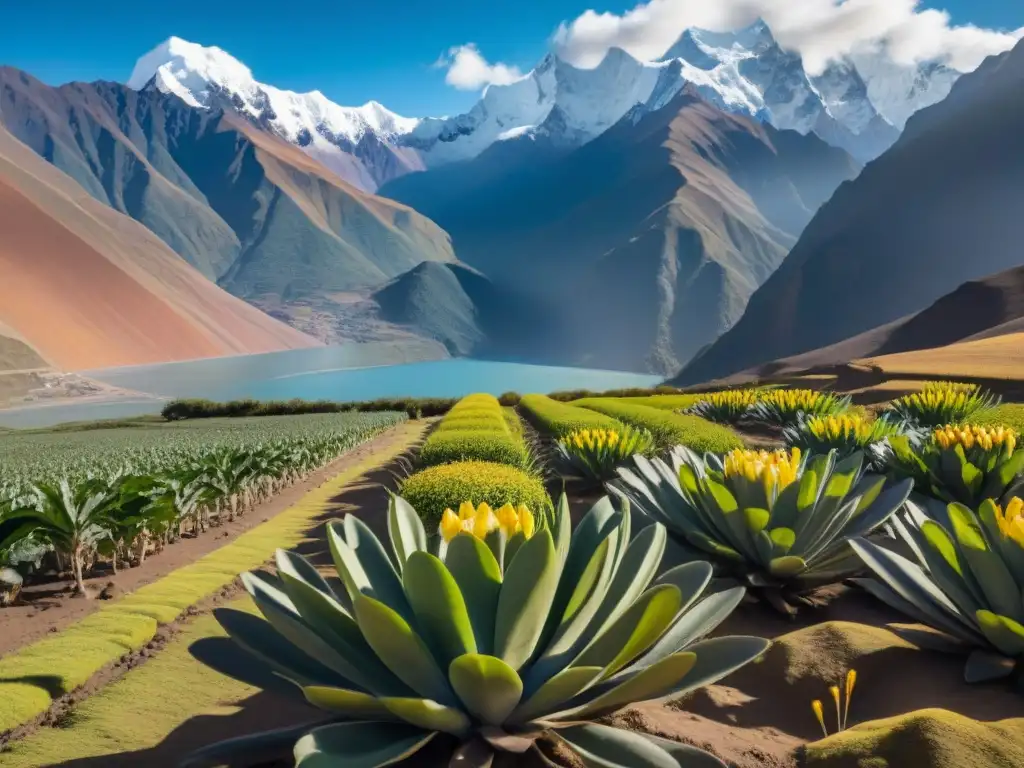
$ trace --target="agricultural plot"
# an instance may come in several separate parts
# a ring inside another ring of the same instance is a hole
[[[1016,683],[1024,665],[1024,449],[1014,425],[1020,406],[1002,405],[977,387],[936,381],[914,396],[869,412],[827,393],[785,390],[677,396],[587,398],[570,403],[528,394],[512,409],[483,394],[462,399],[437,423],[403,479],[327,525],[317,548],[278,553],[270,573],[242,577],[248,597],[190,625],[191,661],[179,645],[82,705],[83,724],[109,723],[101,737],[75,741],[72,728],[53,740],[65,760],[129,749],[139,760],[188,743],[198,766],[230,763],[237,752],[287,764],[388,765],[412,755],[423,765],[511,763],[517,765],[699,766],[847,768],[854,765],[920,765],[924,768],[1015,767],[1024,761],[1024,729]],[[191,690],[227,692],[262,708],[257,727],[290,727],[282,732],[235,731],[231,719],[205,723],[203,742],[182,741],[190,723],[223,703],[206,693],[171,707],[142,694],[135,711],[174,731],[148,740],[115,725],[111,713],[171,671]],[[11,750],[17,766],[28,765],[46,749],[41,729]],[[743,445],[750,429],[775,429],[779,448],[755,451]],[[538,452],[520,416],[557,450]],[[294,719],[304,701],[323,711],[314,723]],[[926,636],[943,640],[944,654],[927,650],[914,639]],[[550,491],[585,476],[585,493]],[[889,625],[915,623],[925,625],[900,635]],[[302,682],[302,689],[282,682],[272,671]]]

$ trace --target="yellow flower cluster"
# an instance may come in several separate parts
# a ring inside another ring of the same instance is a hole
[[[941,408],[964,408],[975,394],[962,390],[937,388],[905,396],[899,400],[906,405],[921,410],[937,410]]]
[[[807,422],[807,428],[815,437],[824,440],[854,437],[859,440],[867,440],[872,431],[872,424],[859,415],[846,415],[810,418]]]
[[[1007,504],[1005,509],[996,504],[996,521],[1001,532],[1005,536],[1024,548],[1024,500],[1018,497],[1014,497]]]
[[[779,389],[762,394],[760,400],[787,410],[811,410],[824,399],[824,395],[820,392],[814,390],[800,389],[795,390]]]
[[[976,446],[987,451],[1003,449],[1009,452],[1013,452],[1017,443],[1017,436],[1015,430],[1003,426],[995,427],[988,427],[969,425],[961,427],[947,426],[936,429],[934,433],[934,439],[944,450],[960,445],[966,450]]]
[[[465,501],[460,506],[458,514],[449,508],[443,513],[439,529],[444,541],[449,542],[462,532],[468,533],[482,540],[491,532],[499,529],[509,537],[521,531],[527,539],[531,538],[535,530],[535,521],[533,515],[527,507],[521,504],[517,509],[507,503],[495,512],[486,502],[476,506],[470,501]]]
[[[737,449],[727,454],[724,460],[725,477],[741,476],[752,482],[761,481],[769,495],[775,489],[780,491],[797,480],[801,458],[801,451],[797,446],[789,450],[760,451]]]
[[[972,393],[976,392],[980,389],[979,385],[971,383],[964,383],[949,381],[935,381],[926,383],[921,391],[926,392],[957,392]]]
[[[620,434],[614,430],[594,429],[582,429],[572,433],[565,439],[569,444],[579,449],[585,449],[589,451],[602,450],[606,448],[614,448],[620,441]]]
[[[733,407],[741,407],[753,405],[759,401],[762,397],[762,393],[756,390],[750,389],[740,389],[738,390],[730,390],[710,393],[701,397],[701,400],[708,403],[713,406],[720,407],[724,406]]]

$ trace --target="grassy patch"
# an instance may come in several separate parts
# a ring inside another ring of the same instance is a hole
[[[217,673],[194,660],[188,652],[189,645],[199,639],[225,636],[223,630],[212,616],[203,616],[188,626],[163,649],[158,656],[76,707],[71,728],[44,728],[24,740],[13,744],[0,760],[6,768],[32,768],[36,766],[57,764],[73,760],[150,749],[192,717],[200,714],[229,716],[239,710],[234,704],[258,693],[258,689]],[[250,599],[246,598],[234,602],[230,607],[242,610],[254,610]]]
[[[902,768],[906,766],[928,766],[932,768],[1016,768],[1024,764],[1024,719],[1013,719],[990,723],[983,723],[944,709],[925,709],[898,716],[864,723],[807,746],[806,764],[808,768]]]
[[[402,485],[399,493],[417,510],[429,533],[435,532],[445,509],[457,510],[462,501],[471,501],[475,504],[486,503],[496,509],[509,502],[515,506],[522,503],[537,515],[550,506],[550,501],[542,483],[539,479],[513,467],[501,464],[476,461],[468,461],[430,467],[409,477]]]
[[[1024,435],[1024,403],[1007,403],[985,411],[972,418],[970,423],[987,426],[1009,426]]]
[[[533,394],[522,397],[520,406],[530,421],[542,432],[553,437],[560,438],[573,432],[584,429],[616,429],[621,427],[621,423],[615,419],[585,408],[556,401],[544,395]]]
[[[663,410],[674,411],[688,408],[703,399],[705,396],[701,394],[666,394],[662,395],[655,395],[643,397],[637,397],[629,398],[629,403],[646,406]]]
[[[743,442],[735,432],[727,427],[709,422],[698,417],[685,415],[637,404],[631,399],[594,398],[578,401],[578,405],[635,426],[648,429],[654,437],[657,449],[665,449],[675,445],[684,445],[699,453],[708,452],[723,453],[733,449],[743,447]]]
[[[504,464],[523,469],[529,468],[531,461],[530,453],[524,441],[521,426],[516,422],[517,431],[513,431],[507,413],[493,396],[477,394],[462,399],[442,420],[421,449],[419,458],[422,465],[427,467],[462,461],[480,461]]]
[[[329,501],[341,488],[371,467],[396,455],[422,433],[423,424],[406,424],[399,428],[401,438],[387,454],[379,453],[341,473],[271,520],[239,536],[235,541],[99,610],[63,631],[0,659],[0,732],[7,731],[31,720],[45,711],[51,703],[51,694],[59,695],[82,685],[94,674],[126,653],[141,648],[155,635],[159,624],[172,621],[184,610],[232,582],[239,573],[260,566],[279,547],[291,547],[301,542],[310,522],[323,512]]]

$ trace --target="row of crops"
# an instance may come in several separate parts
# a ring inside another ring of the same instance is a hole
[[[431,745],[440,763],[490,765],[492,752],[539,751],[538,739],[549,735],[593,765],[721,765],[697,748],[607,724],[607,716],[638,701],[681,697],[758,659],[771,643],[763,638],[708,636],[750,596],[787,614],[814,608],[815,589],[849,580],[913,620],[930,626],[944,645],[967,658],[965,678],[972,682],[1012,677],[1024,667],[1024,452],[1009,426],[969,422],[990,417],[994,400],[973,388],[940,383],[875,415],[830,394],[793,391],[723,393],[670,404],[609,398],[562,403],[535,394],[522,397],[517,411],[557,448],[547,455],[526,444],[496,400],[482,394],[465,399],[441,422],[420,471],[407,478],[386,512],[388,541],[380,541],[355,515],[329,525],[328,536],[343,591],[332,590],[299,554],[278,553],[279,577],[244,580],[264,619],[226,610],[217,619],[240,647],[254,649],[248,680],[267,667],[308,683],[294,694],[331,713],[334,721],[293,734],[295,754],[382,767]],[[554,471],[603,483],[608,491],[573,528],[565,493],[553,504],[543,492],[536,461],[523,461],[524,451],[548,458]],[[817,441],[765,450],[745,449],[741,435],[749,430],[772,434],[781,442]],[[221,761],[259,741],[237,740],[211,748]],[[688,556],[680,566],[662,569],[668,538]],[[623,500],[651,523],[635,531]],[[314,673],[298,647],[322,663]],[[222,671],[239,675],[237,658]],[[354,642],[337,643],[341,627]],[[846,710],[855,675],[847,677]]]
[[[0,436],[0,601],[12,601],[25,578],[46,572],[73,573],[78,591],[84,591],[84,579],[99,562],[117,567],[142,564],[147,556],[187,536],[197,536],[223,520],[229,521],[359,444],[407,418],[404,413],[350,413],[344,414],[189,422],[158,427],[50,434]]]

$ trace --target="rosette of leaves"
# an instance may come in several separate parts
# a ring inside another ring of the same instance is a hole
[[[909,422],[924,428],[933,428],[949,424],[961,424],[976,415],[999,404],[1000,398],[974,384],[961,384],[950,382],[929,382],[920,392],[907,395],[892,401],[882,413],[882,418],[898,422]]]
[[[490,766],[497,752],[518,755],[537,750],[541,736],[560,740],[590,765],[627,768],[725,767],[718,759],[694,747],[594,722],[635,701],[677,696],[721,678],[764,653],[770,641],[752,637],[703,638],[743,599],[741,586],[705,594],[713,575],[709,563],[687,563],[655,578],[667,540],[663,527],[652,524],[630,540],[630,512],[616,510],[606,496],[571,531],[567,501],[563,496],[553,525],[525,539],[503,570],[487,544],[469,531],[452,536],[442,559],[427,551],[428,537],[415,510],[395,496],[388,512],[388,548],[354,515],[328,526],[328,539],[341,586],[333,586],[302,556],[280,550],[277,555],[278,575],[244,574],[242,580],[263,617],[224,608],[214,612],[233,642],[202,641],[191,649],[205,663],[255,685],[288,689],[324,711],[324,719],[301,727],[236,739],[198,751],[184,761],[187,766],[234,764],[242,755],[268,757],[292,748],[296,766],[384,767],[420,752],[436,765]]]
[[[978,682],[1008,677],[1021,668],[1024,657],[1024,501],[1015,497],[1003,506],[988,498],[975,511],[960,503],[952,503],[939,514],[925,512],[909,503],[906,520],[894,519],[894,527],[912,554],[914,561],[874,542],[856,538],[851,544],[876,578],[856,580],[866,590],[909,617],[936,630],[955,644],[944,648],[969,654],[965,669],[966,682]]]
[[[700,417],[713,422],[728,424],[736,424],[749,414],[750,410],[762,397],[764,393],[760,391],[751,389],[739,389],[710,393],[704,396],[696,403],[681,412]]]
[[[907,434],[909,429],[906,424],[877,419],[869,420],[859,414],[852,413],[828,416],[801,417],[796,425],[786,426],[783,431],[783,439],[788,446],[800,448],[802,452],[809,454],[826,454],[835,448],[839,459],[845,458],[858,451],[864,454],[867,469],[874,472],[884,472],[888,467],[892,454],[890,439]]]
[[[554,460],[559,473],[565,476],[579,478],[593,485],[598,485],[615,477],[615,469],[636,454],[648,454],[654,446],[654,438],[649,430],[626,426],[619,429],[585,429],[575,431],[559,440],[555,445]]]
[[[945,426],[935,430],[919,445],[910,437],[900,437],[890,440],[893,450],[892,467],[895,475],[913,478],[916,492],[945,502],[958,502],[976,509],[984,499],[1007,500],[1014,495],[1024,495],[1024,447],[1019,446],[1016,431],[1005,427],[984,427],[969,425],[960,427]]]
[[[779,427],[796,424],[801,417],[824,416],[841,414],[849,409],[851,401],[849,397],[840,397],[833,393],[802,389],[791,390],[779,389],[762,393],[758,401],[749,408],[747,418],[752,421]]]
[[[906,500],[913,484],[908,479],[886,488],[885,476],[864,472],[861,452],[840,460],[835,449],[824,455],[805,456],[797,447],[786,451],[734,451],[721,459],[711,453],[701,457],[681,445],[670,454],[670,461],[634,457],[634,467],[621,469],[611,487],[649,517],[666,526],[693,559],[709,558],[723,573],[743,580],[778,610],[792,614],[799,603],[808,604],[807,594],[817,587],[845,579],[863,566],[847,544],[851,538],[868,535],[887,522]]]

